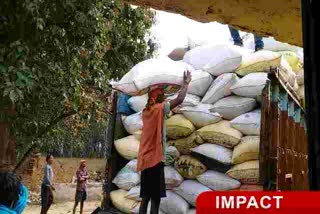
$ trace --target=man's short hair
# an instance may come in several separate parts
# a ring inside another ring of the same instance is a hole
[[[0,172],[0,204],[2,204],[8,207],[10,207],[13,201],[14,203],[19,200],[19,195],[20,181],[14,173],[10,172]]]
[[[47,163],[48,161],[52,156],[53,158],[53,155],[51,154],[47,154],[46,159]]]

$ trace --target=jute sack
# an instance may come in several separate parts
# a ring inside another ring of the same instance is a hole
[[[137,201],[142,201],[142,198],[140,198],[140,185],[136,186],[132,188],[127,192],[126,197],[126,198],[131,199]]]
[[[123,167],[117,174],[115,178],[114,178],[112,182],[117,185],[118,188],[126,190],[129,190],[140,183],[140,176],[137,172],[133,171],[127,167]]]
[[[142,118],[142,112],[138,112],[138,113],[133,114],[129,116],[123,116],[122,118],[122,122],[127,132],[132,135],[136,132],[140,130],[142,130],[143,125]]]
[[[181,109],[181,111],[185,117],[193,123],[197,128],[201,128],[201,127],[216,123],[222,120],[222,118],[220,114],[208,111],[213,107],[213,106],[209,104],[201,104],[195,107],[185,107]]]
[[[202,184],[213,190],[217,190],[220,191],[236,189],[240,187],[241,183],[225,174],[220,172],[209,170],[204,173],[198,176],[197,175],[197,180]]]
[[[186,200],[188,203],[195,207],[196,205],[196,200],[199,195],[204,192],[210,191],[210,189],[196,181],[190,180],[185,180],[180,186],[174,189],[175,193],[176,193]]]
[[[199,160],[189,155],[182,155],[184,156],[180,156],[178,160],[175,163],[175,169],[185,178],[190,179],[194,179],[199,175],[206,171],[207,170],[206,166],[202,164]]]
[[[231,127],[230,122],[225,120],[220,121],[220,122],[206,126],[196,131],[197,134],[206,142],[213,143],[221,145],[225,147],[232,148],[239,143],[242,136],[242,133],[235,129]]]
[[[293,71],[297,73],[298,71],[302,69],[302,67],[303,67],[301,62],[300,61],[299,57],[295,52],[289,51],[279,51],[281,52],[277,52],[279,53],[284,57],[291,67]]]
[[[247,161],[254,160],[258,160],[259,158],[259,153],[260,137],[258,136],[247,136],[242,138],[240,143],[235,147],[233,151],[232,162],[234,164],[239,164]]]
[[[259,161],[257,160],[251,160],[253,161],[249,161],[236,165],[230,169],[227,173],[229,176],[234,178],[240,181],[241,183],[246,184],[257,184],[259,181]]]
[[[182,176],[171,166],[165,166],[164,169],[165,179],[166,189],[172,189],[180,185],[183,181],[184,180]]]
[[[236,74],[231,73],[227,73],[221,75],[215,79],[205,95],[201,101],[202,103],[209,104],[213,104],[223,97],[231,95],[231,92],[230,87],[236,83],[239,79]]]
[[[200,97],[203,97],[211,84],[213,80],[213,77],[207,72],[201,70],[197,70],[191,73],[192,79],[188,87],[188,91],[186,91],[190,94],[196,95]]]
[[[304,85],[304,69],[302,69],[298,72],[297,73],[297,77],[296,75],[298,85],[301,86],[299,85]]]
[[[160,87],[164,88],[165,92],[169,94],[178,91],[181,86],[183,82],[183,77],[185,69],[189,69],[185,64],[176,62],[167,57],[162,57],[157,59],[149,59],[139,63],[136,65],[126,74],[123,77],[119,82],[111,81],[110,83],[115,89],[123,92],[132,96],[142,95],[155,88]]]
[[[110,192],[110,197],[113,204],[117,209],[124,213],[130,214],[131,213],[137,208],[135,207],[139,207],[139,203],[131,199],[126,198],[127,191],[120,189],[118,190],[117,190]]]
[[[280,66],[281,62],[281,54],[270,51],[265,50],[261,50],[250,55],[245,56],[242,58],[242,62],[240,66],[236,69],[236,73],[241,76],[244,76],[250,73],[256,72],[260,72],[269,71],[271,66],[272,67],[274,68]]]
[[[116,140],[114,143],[116,149],[121,156],[129,160],[131,160],[137,158],[138,154],[140,141],[136,139],[136,137],[132,135],[130,135],[130,136]]]
[[[184,137],[186,137],[190,135],[194,132],[195,128],[193,124],[181,114],[177,114],[166,120],[166,125],[167,137],[171,139],[178,139]]]
[[[255,98],[260,95],[262,94],[262,90],[263,90],[267,82],[268,78],[268,74],[267,73],[263,73],[259,72],[261,73],[251,73],[245,76],[235,83],[230,89],[233,93],[240,96],[247,97]]]
[[[171,165],[179,158],[180,154],[176,147],[172,146],[170,146],[166,148],[166,154],[165,161],[165,165]]]
[[[252,111],[257,105],[256,99],[252,98],[243,97],[235,96],[230,96],[222,99],[215,103],[213,107],[210,111],[219,113],[224,119],[231,120],[245,113]]]
[[[189,208],[189,204],[180,196],[172,191],[166,191],[166,197],[161,199],[160,206],[160,210],[166,213],[175,214],[186,214]]]
[[[230,122],[232,127],[238,130],[244,134],[245,135],[260,135],[261,117],[261,113],[260,109],[250,112],[246,113],[237,117]]]
[[[203,139],[195,133],[194,133],[189,136],[185,138],[181,138],[176,140],[169,140],[167,143],[168,145],[176,147],[180,154],[185,155],[190,154],[191,152],[190,148],[191,149],[195,147],[199,144],[201,144],[203,143]]]
[[[148,99],[148,95],[147,94],[140,96],[134,96],[130,98],[129,97],[128,104],[132,110],[133,109],[136,112],[141,112],[145,107],[147,103]]]

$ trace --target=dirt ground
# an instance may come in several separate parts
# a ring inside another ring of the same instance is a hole
[[[74,204],[73,202],[67,202],[63,203],[53,204],[48,212],[48,214],[72,214],[72,212]],[[96,202],[89,201],[91,202],[85,202],[84,206],[84,210],[83,214],[91,214],[95,209],[101,205],[101,202],[99,201],[94,201]],[[24,211],[23,214],[39,214],[40,212],[40,205],[28,205]],[[80,210],[80,206],[78,205],[76,214],[77,212],[78,214]]]

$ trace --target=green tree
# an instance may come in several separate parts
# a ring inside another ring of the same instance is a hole
[[[0,4],[0,122],[1,147],[4,148],[0,159],[0,167],[10,165],[15,155],[12,150],[15,146],[15,140],[18,147],[22,147],[29,153],[39,145],[40,139],[48,136],[57,125],[63,120],[65,121],[63,127],[68,127],[75,135],[80,134],[79,130],[86,127],[90,120],[102,121],[106,120],[107,97],[110,92],[108,81],[112,78],[119,78],[124,74],[135,64],[149,57],[154,50],[148,46],[146,41],[153,19],[153,15],[150,11],[140,8],[134,8],[117,0],[2,0]]]

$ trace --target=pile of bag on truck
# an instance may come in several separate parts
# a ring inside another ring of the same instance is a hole
[[[162,213],[172,214],[195,213],[196,201],[197,196],[206,191],[233,190],[256,190],[259,179],[259,154],[261,113],[260,109],[262,97],[262,92],[268,80],[268,72],[271,67],[279,67],[281,80],[297,91],[303,84],[303,66],[301,58],[294,51],[275,51],[263,50],[256,52],[241,47],[230,45],[218,45],[214,46],[198,46],[185,53],[182,60],[174,61],[169,58],[149,59],[134,66],[120,81],[111,83],[114,88],[132,96],[128,101],[129,106],[137,113],[127,116],[122,116],[122,121],[126,130],[130,135],[114,142],[116,150],[130,162],[119,172],[112,182],[120,189],[111,192],[111,200],[118,209],[126,213],[138,213],[140,202],[140,175],[136,168],[142,126],[142,111],[147,103],[148,97],[146,93],[150,88],[165,87],[168,101],[174,99],[183,80],[184,71],[189,70],[192,76],[192,80],[189,86],[186,98],[182,104],[173,110],[166,120],[167,144],[165,162],[165,180],[167,191],[167,197],[161,200],[160,209]]]

